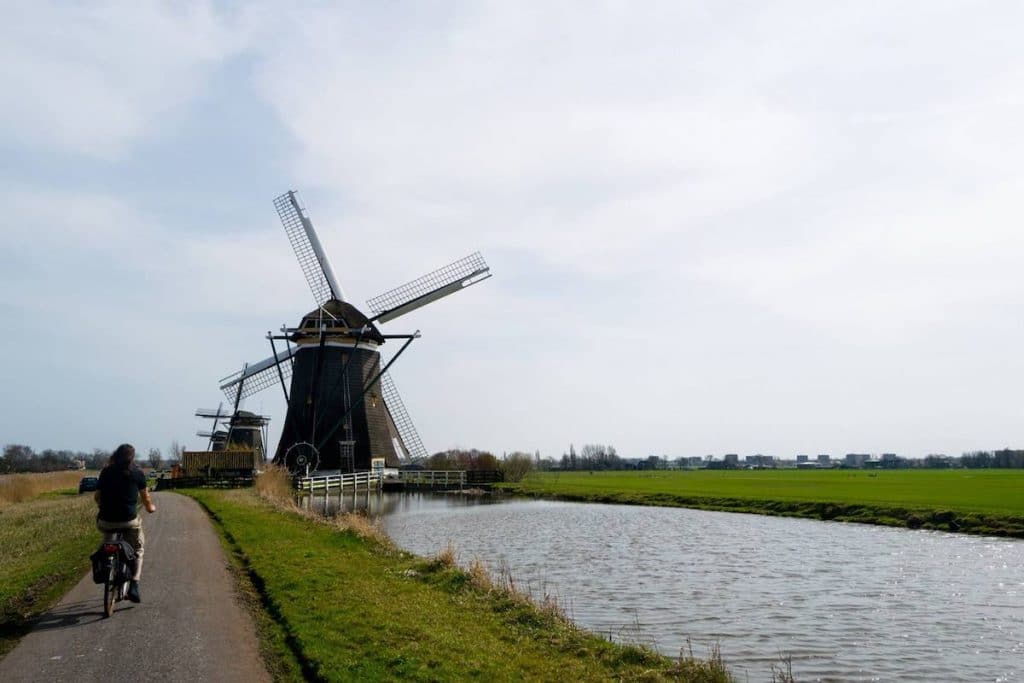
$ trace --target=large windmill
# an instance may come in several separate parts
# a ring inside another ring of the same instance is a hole
[[[489,267],[478,252],[367,301],[370,318],[347,301],[316,233],[294,190],[275,198],[275,207],[315,300],[316,308],[304,315],[296,328],[282,328],[280,335],[267,334],[273,355],[222,380],[221,389],[237,409],[241,400],[279,382],[287,403],[287,411],[274,461],[293,471],[369,469],[374,458],[383,458],[390,468],[428,455],[387,370],[418,334],[382,334],[377,326],[490,277]],[[381,364],[380,346],[390,339],[405,342],[385,366]]]

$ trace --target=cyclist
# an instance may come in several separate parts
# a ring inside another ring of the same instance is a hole
[[[144,536],[141,521],[137,510],[139,497],[148,513],[154,513],[156,509],[147,487],[145,476],[134,463],[135,449],[131,444],[121,444],[112,454],[108,463],[100,473],[98,486],[94,498],[99,508],[96,525],[104,535],[104,541],[112,541],[116,532],[120,532],[135,550],[136,558],[134,573],[129,585],[128,599],[138,604],[141,600],[139,586],[144,548]]]

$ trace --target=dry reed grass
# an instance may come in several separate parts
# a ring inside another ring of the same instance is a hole
[[[771,683],[796,683],[796,679],[792,671],[792,655],[779,654],[779,664],[771,664]]]
[[[724,662],[718,642],[709,645],[708,658],[703,660],[694,655],[692,640],[688,637],[685,644],[680,650],[680,655],[673,668],[668,672],[682,681],[735,681]],[[776,680],[773,673],[772,681]]]
[[[254,480],[254,489],[259,496],[273,503],[288,505],[295,507],[295,493],[290,474],[285,468],[269,465],[266,469],[257,475]]]
[[[95,472],[90,472],[78,470],[55,472],[0,475],[0,507],[22,502],[47,492],[64,489],[77,488],[80,479],[84,476],[95,475]]]
[[[458,556],[456,548],[453,541],[449,540],[446,546],[437,553],[433,559],[435,565],[441,568],[446,568],[450,569],[457,568],[458,564]]]
[[[516,578],[510,567],[503,562],[494,574],[480,557],[474,557],[466,568],[460,568],[458,562],[459,556],[455,545],[450,539],[446,546],[430,559],[433,569],[455,569],[464,573],[470,586],[479,592],[501,594],[504,598],[517,605],[529,607],[572,628],[577,628],[576,624],[570,619],[558,598],[547,590],[535,591],[528,585],[524,586]]]
[[[356,513],[347,513],[325,520],[340,529],[351,532],[364,539],[373,541],[382,546],[393,549],[394,545],[392,540],[377,522],[364,515]],[[322,522],[323,517],[307,511],[306,515],[319,517]]]
[[[535,591],[530,584],[524,585],[516,579],[510,566],[503,562],[498,569],[498,579],[494,583],[496,588],[515,601],[530,605],[544,615],[569,625],[573,628],[577,628],[575,622],[570,618],[558,597],[548,591],[547,586],[543,585],[540,590]]]
[[[352,513],[347,513],[330,517],[326,517],[316,512],[301,508],[296,501],[296,494],[290,473],[284,468],[271,465],[254,479],[254,488],[258,496],[279,509],[296,514],[320,524],[328,525],[343,531],[348,531],[364,539],[373,541],[383,546],[390,547],[394,544],[377,523],[363,515]]]
[[[469,577],[470,585],[477,590],[486,591],[492,590],[494,586],[493,578],[483,561],[478,557],[474,557],[466,571]]]

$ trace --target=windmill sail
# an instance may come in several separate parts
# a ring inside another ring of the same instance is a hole
[[[375,315],[373,321],[386,322],[490,277],[490,269],[478,251],[419,278],[368,300],[367,305]]]
[[[426,458],[428,454],[393,382],[389,373],[384,373],[380,379],[381,394],[390,420],[390,425],[397,437],[402,450],[404,450],[408,460],[414,462]]]
[[[336,280],[334,273],[311,222],[298,201],[297,195],[293,190],[279,196],[274,200],[274,204],[304,275],[319,307],[331,299],[344,300],[344,295]]]
[[[223,406],[218,406],[218,409],[197,409],[195,413],[196,417],[213,418],[216,420],[223,418],[227,418],[231,416],[231,412],[223,410]]]
[[[296,350],[292,347],[257,363],[248,365],[245,369],[222,379],[220,383],[220,388],[230,403],[235,403],[240,384],[242,388],[241,400],[279,382],[278,365],[280,365],[280,374],[287,380],[292,374],[292,363],[288,361],[295,355]]]

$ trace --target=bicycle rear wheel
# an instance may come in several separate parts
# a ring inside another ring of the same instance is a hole
[[[104,615],[109,618],[112,614],[114,610],[114,604],[118,587],[116,582],[117,576],[117,561],[115,557],[110,564],[110,570],[104,585]]]

